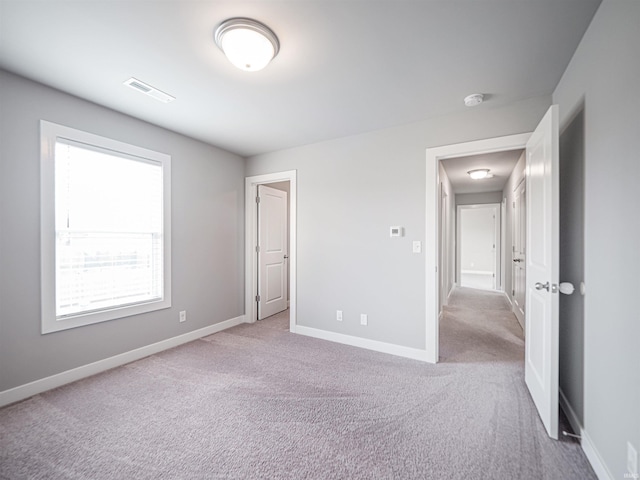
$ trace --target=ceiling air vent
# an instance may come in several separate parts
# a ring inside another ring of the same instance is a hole
[[[159,90],[139,80],[132,77],[124,82],[124,84],[138,91],[154,98],[164,103],[168,103],[176,99],[174,97]]]

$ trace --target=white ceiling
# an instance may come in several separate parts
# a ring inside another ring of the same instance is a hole
[[[518,160],[523,150],[515,150],[463,157],[450,158],[442,160],[441,162],[452,185],[454,193],[459,194],[491,192],[502,191]],[[479,180],[475,180],[471,179],[467,172],[470,170],[488,168],[493,177]]]
[[[247,156],[403,124],[464,110],[462,97],[475,92],[486,93],[488,101],[476,108],[492,108],[522,99],[551,94],[601,0],[365,0],[252,1],[120,0],[0,0],[0,67],[108,107]],[[281,52],[264,71],[250,73],[236,70],[213,42],[213,31],[224,19],[242,15],[264,22],[279,36]],[[131,75],[178,98],[170,104],[161,103],[122,85]]]

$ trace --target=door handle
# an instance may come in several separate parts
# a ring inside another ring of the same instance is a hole
[[[518,263],[522,262],[522,259],[513,259],[513,262]]]
[[[548,291],[549,291],[549,282],[547,282],[544,284],[537,282],[535,285],[536,290],[540,290],[544,289]]]
[[[284,259],[288,259],[290,257],[288,255],[284,255]]]

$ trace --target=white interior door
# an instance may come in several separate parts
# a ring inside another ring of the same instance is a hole
[[[524,331],[526,322],[525,317],[526,275],[525,264],[526,266],[526,210],[525,183],[523,180],[516,188],[514,192],[513,211],[513,243],[512,250],[513,254],[512,271],[512,285],[513,311]]]
[[[458,261],[460,285],[464,287],[491,290],[496,290],[497,273],[499,269],[499,241],[500,235],[499,204],[458,205]]]
[[[525,381],[544,425],[550,437],[558,439],[558,368],[558,343],[559,334],[558,315],[559,251],[559,190],[558,105],[552,105],[526,144],[526,217],[527,226],[526,287],[525,310],[526,322],[525,345]]]
[[[258,319],[260,320],[280,312],[287,308],[287,266],[288,252],[287,225],[287,193],[264,185],[258,185],[258,312]]]

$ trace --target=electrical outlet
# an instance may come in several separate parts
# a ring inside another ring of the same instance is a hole
[[[337,310],[336,315],[336,320],[341,322],[342,320],[343,322],[343,311],[341,310]]]
[[[632,478],[638,478],[638,461],[637,452],[633,445],[629,442],[627,442],[627,468],[628,472],[632,475]]]
[[[368,325],[368,318],[367,314],[361,314],[360,317],[360,324],[364,326]]]
[[[179,322],[181,323],[186,321],[186,311],[180,311],[179,316]]]

